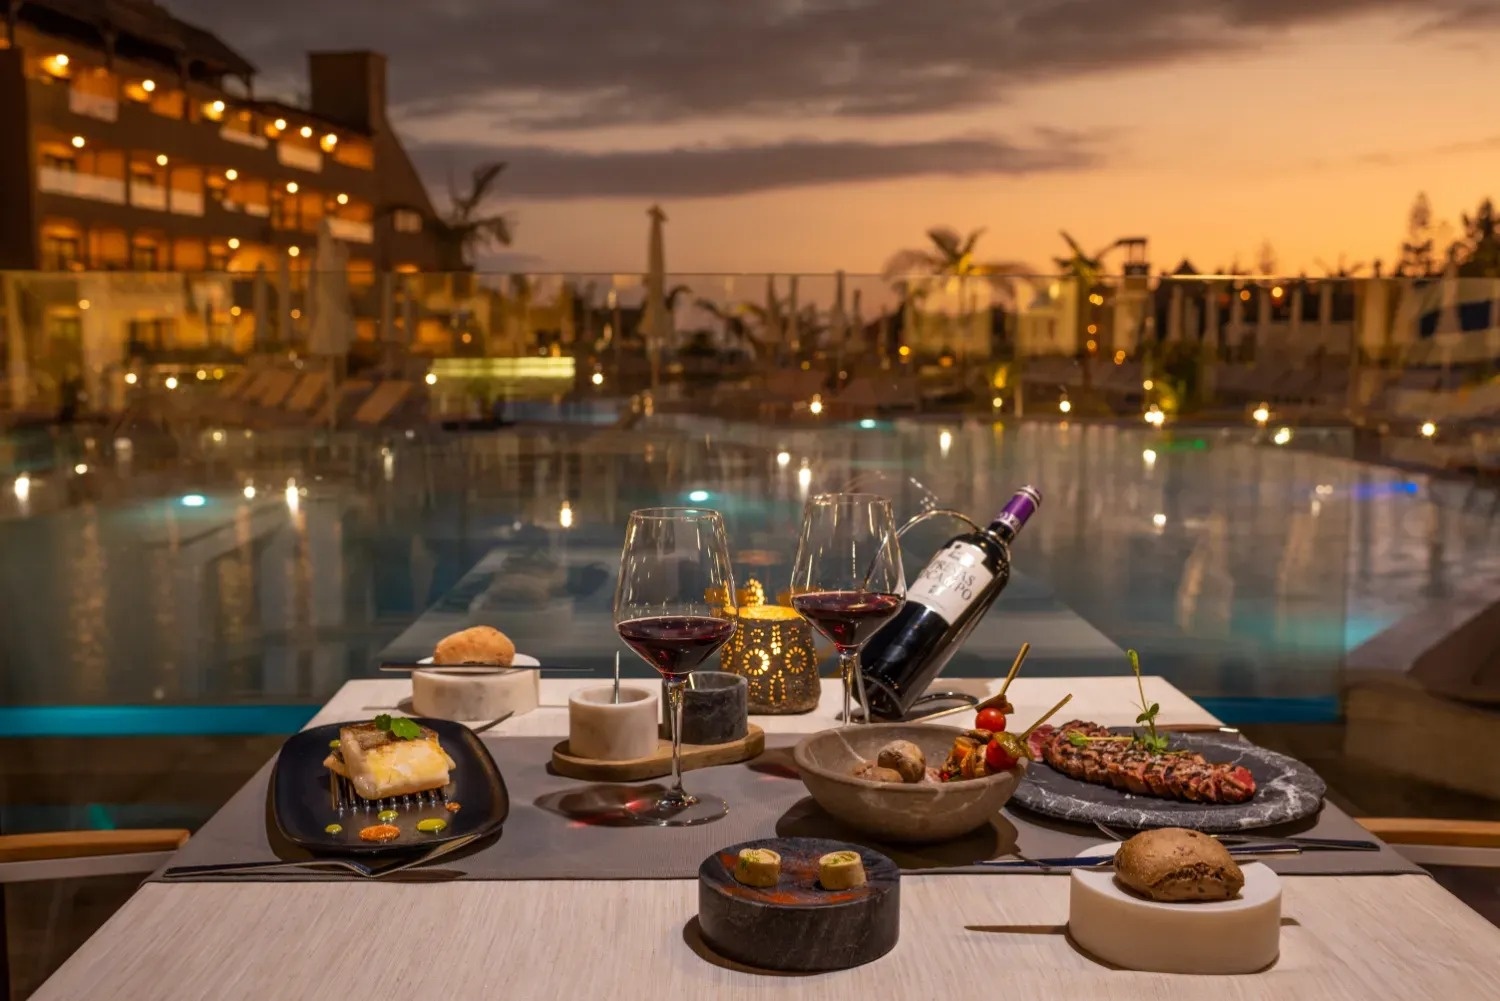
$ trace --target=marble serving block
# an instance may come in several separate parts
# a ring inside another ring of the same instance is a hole
[[[748,725],[748,684],[743,676],[722,672],[696,672],[690,676],[684,691],[683,720],[683,743],[697,745],[718,745],[740,740],[746,736]],[[663,733],[671,739],[672,719],[664,682],[661,702],[663,707]]]
[[[900,871],[890,858],[867,847],[833,840],[805,838],[771,838],[735,844],[709,856],[699,867],[699,926],[705,943],[719,955],[754,968],[793,972],[809,972],[847,969],[877,960],[897,945],[900,927]],[[829,891],[820,884],[818,858],[834,851],[853,851],[859,855],[866,871],[866,884],[846,890]],[[775,887],[750,887],[735,881],[733,872],[740,850],[747,848],[770,849],[781,857],[781,874]]]
[[[574,691],[569,697],[569,753],[577,757],[599,761],[628,761],[650,756],[658,750],[657,700],[654,693],[647,689],[621,686],[618,704],[614,700],[613,684]]]

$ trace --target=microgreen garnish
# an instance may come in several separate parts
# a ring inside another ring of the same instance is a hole
[[[1136,719],[1136,724],[1144,724],[1147,730],[1146,734],[1137,734],[1136,741],[1146,750],[1156,754],[1165,753],[1168,749],[1168,739],[1158,734],[1155,723],[1160,707],[1158,703],[1147,703],[1144,692],[1142,676],[1138,653],[1131,649],[1126,652],[1137,681],[1142,712]]]
[[[378,728],[389,733],[397,739],[415,739],[421,735],[421,727],[408,718],[404,717],[393,717],[388,714],[381,714],[376,717],[374,722]]]

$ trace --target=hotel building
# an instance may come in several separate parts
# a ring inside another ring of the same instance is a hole
[[[341,244],[361,337],[374,337],[376,275],[453,268],[435,234],[433,208],[419,176],[386,117],[385,58],[372,52],[310,52],[306,108],[255,98],[253,66],[225,43],[145,0],[1,0],[5,18],[0,40],[0,271],[53,273],[8,277],[0,313],[9,347],[3,357],[13,398],[41,393],[71,365],[88,383],[121,358],[126,345],[245,347],[269,328],[276,340],[295,342],[298,300],[307,284],[321,225]],[[283,303],[274,324],[256,326],[251,299]],[[271,286],[271,294],[250,295],[256,281]]]

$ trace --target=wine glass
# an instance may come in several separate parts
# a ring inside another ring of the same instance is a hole
[[[726,802],[718,796],[688,794],[682,787],[680,760],[684,687],[689,675],[732,636],[735,594],[724,522],[717,511],[695,508],[656,508],[633,511],[627,525],[614,604],[615,629],[625,643],[664,677],[672,730],[672,788],[656,800],[629,804],[626,811],[639,822],[667,826],[685,826],[714,820],[728,812]]]
[[[861,706],[866,704],[858,656],[861,645],[902,607],[906,588],[896,527],[890,499],[870,493],[832,493],[813,496],[806,504],[791,581],[792,606],[837,647],[844,684],[844,722],[853,723],[851,697],[857,684]]]

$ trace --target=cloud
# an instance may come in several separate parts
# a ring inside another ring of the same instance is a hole
[[[589,197],[716,197],[799,186],[876,181],[919,175],[1018,175],[1085,168],[1097,164],[1101,157],[1093,137],[1049,130],[1027,145],[988,136],[893,143],[797,140],[766,144],[741,144],[647,150],[588,152],[548,147],[433,146],[416,148],[414,155],[427,177],[442,176],[449,166],[465,165],[480,160],[502,160],[511,165],[501,183],[507,197],[556,200]]]
[[[1353,159],[1358,163],[1379,166],[1391,166],[1457,155],[1461,155],[1500,149],[1500,134],[1474,139],[1440,144],[1412,150],[1362,153]]]
[[[391,53],[391,94],[410,114],[443,115],[463,109],[493,109],[493,128],[510,132],[689,122],[730,116],[796,120],[812,116],[885,117],[960,110],[990,105],[1033,83],[1266,47],[1301,25],[1381,11],[1466,23],[1493,18],[1492,6],[1469,0],[1017,0],[945,0],[938,8],[909,0],[485,0],[362,0],[360,4],[270,0],[235,5],[216,0],[168,0],[175,13],[219,32],[275,77],[297,67],[304,49],[364,47]]]
[[[1492,0],[1485,2],[1461,3],[1451,10],[1443,11],[1440,6],[1436,15],[1416,29],[1415,35],[1452,34],[1488,30],[1500,30],[1500,6]]]

